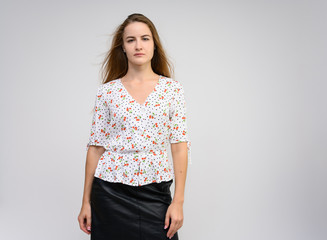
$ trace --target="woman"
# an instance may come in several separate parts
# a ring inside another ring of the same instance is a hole
[[[171,65],[167,59],[159,38],[156,28],[148,18],[141,14],[132,14],[116,29],[111,48],[107,55],[103,64],[103,84],[98,88],[95,104],[95,110],[92,121],[91,132],[87,147],[86,172],[82,207],[78,219],[81,229],[96,240],[109,239],[143,239],[156,240],[168,238],[178,240],[178,230],[183,224],[183,209],[187,164],[190,159],[190,143],[186,121],[186,107],[183,88],[181,83],[171,78]],[[169,161],[167,151],[168,144],[170,142],[173,162]],[[172,200],[170,188],[175,176],[175,192]]]

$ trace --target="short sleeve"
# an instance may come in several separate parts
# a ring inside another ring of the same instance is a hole
[[[103,84],[98,88],[97,92],[94,105],[93,114],[90,133],[89,138],[89,140],[86,147],[86,151],[88,150],[90,145],[99,146],[104,146],[108,143],[106,141],[109,137],[109,133],[108,133],[110,121],[109,114],[108,102],[105,99],[105,93],[103,88]]]
[[[181,83],[177,82],[177,84],[174,90],[172,100],[170,119],[170,132],[169,139],[170,143],[187,142],[188,158],[188,164],[192,164],[191,157],[191,142],[188,130],[187,119],[186,103],[184,93],[184,89]]]

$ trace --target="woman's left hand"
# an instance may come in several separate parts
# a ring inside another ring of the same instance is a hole
[[[167,235],[168,238],[172,238],[177,231],[177,230],[181,228],[183,224],[183,203],[173,202],[172,202],[168,208],[166,213],[165,222],[165,229],[169,226],[169,229]],[[170,227],[169,225],[169,221],[171,218],[171,222]]]

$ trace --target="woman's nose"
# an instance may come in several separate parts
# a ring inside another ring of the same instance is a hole
[[[142,49],[141,42],[140,40],[136,40],[136,47],[135,45],[136,49]]]

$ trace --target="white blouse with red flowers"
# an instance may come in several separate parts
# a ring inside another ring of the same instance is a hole
[[[157,182],[168,181],[174,178],[174,173],[173,162],[168,157],[167,147],[169,143],[187,142],[187,146],[188,164],[192,164],[190,155],[191,151],[191,143],[187,128],[186,105],[183,87],[179,81],[162,76],[160,76],[158,82],[143,104],[138,103],[129,93],[122,83],[120,79],[113,80],[100,86],[97,91],[94,111],[89,140],[86,147],[87,151],[90,145],[103,146],[106,150],[100,157],[94,176],[110,182],[118,182],[134,186],[139,186]]]

